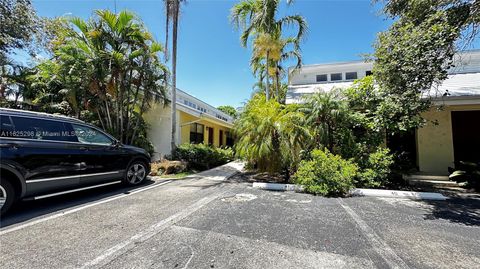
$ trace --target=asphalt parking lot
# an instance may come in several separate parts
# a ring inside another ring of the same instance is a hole
[[[172,181],[161,180],[151,181],[135,189],[114,186],[37,201],[25,202],[16,207],[12,213],[1,220],[0,267],[5,268],[480,268],[480,201],[475,199],[457,199],[433,202],[385,198],[325,198],[290,192],[273,192],[255,189],[248,183],[214,180],[206,177]]]

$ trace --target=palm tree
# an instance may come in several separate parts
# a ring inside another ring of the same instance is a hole
[[[342,94],[340,90],[333,89],[331,92],[319,92],[305,97],[305,103],[301,111],[305,114],[306,120],[306,124],[311,127],[316,147],[325,147],[332,152],[336,152],[335,147],[336,140],[335,133],[343,128],[347,129],[349,113],[348,105],[346,101],[342,100]],[[347,136],[342,138],[349,139]]]
[[[176,147],[176,107],[176,81],[177,49],[177,45],[178,37],[177,39],[180,7],[181,3],[187,2],[184,0],[164,0],[165,5],[166,19],[166,48],[168,48],[168,43],[170,22],[171,20],[172,34],[172,75],[171,98],[171,150],[174,151]],[[165,50],[165,55],[169,54],[168,53],[168,49]]]
[[[296,60],[296,66],[289,72],[293,72],[301,67],[302,59],[299,49],[295,46],[296,38],[292,37],[283,39],[284,38],[274,39],[269,35],[267,39],[263,34],[258,36],[254,43],[254,53],[252,57],[250,65],[251,65],[254,75],[259,77],[259,85],[264,84],[263,81],[266,76],[268,82],[269,77],[272,77],[275,83],[275,96],[278,102],[280,99],[280,93],[282,89],[282,78],[285,77],[286,73],[283,63],[288,60],[292,59]],[[266,51],[269,51],[269,63],[267,69],[267,61],[263,61],[266,56]],[[269,89],[267,93],[271,93]],[[268,86],[268,84],[264,86]]]
[[[281,43],[278,38],[266,33],[262,33],[257,36],[254,42],[253,48],[254,52],[252,57],[255,59],[265,59],[265,64],[267,72],[266,73],[266,80],[265,84],[266,88],[266,98],[268,102],[270,95],[270,86],[269,79],[270,75],[268,71],[271,62],[279,61],[281,54]]]
[[[100,10],[95,12],[95,17],[87,21],[77,18],[71,18],[68,26],[57,33],[56,38],[53,42],[53,59],[44,62],[37,67],[37,72],[30,77],[32,87],[38,89],[36,95],[33,100],[40,104],[46,104],[48,98],[57,108],[59,103],[67,102],[69,108],[73,110],[76,117],[80,117],[82,111],[88,111],[97,116],[98,124],[111,133],[124,143],[134,144],[138,142],[140,132],[144,133],[145,129],[139,130],[139,126],[144,123],[142,117],[153,102],[165,101],[166,95],[165,91],[169,71],[161,62],[158,54],[164,50],[163,46],[155,41],[152,36],[145,28],[140,20],[132,12],[124,11],[116,14],[106,10]],[[66,114],[71,114],[67,111],[54,111]]]
[[[235,124],[236,136],[239,138],[235,146],[237,154],[245,158],[250,162],[256,164],[259,171],[273,173],[282,171],[285,168],[290,168],[292,163],[294,167],[298,162],[300,157],[300,152],[310,140],[309,132],[303,123],[303,114],[295,110],[294,106],[285,106],[280,104],[274,100],[267,101],[263,95],[255,95],[247,104],[244,110]]]
[[[241,44],[246,48],[249,38],[254,37],[253,47],[254,51],[251,62],[252,69],[256,76],[260,70],[260,83],[265,78],[266,93],[268,101],[270,95],[269,78],[274,77],[276,90],[278,99],[278,91],[280,87],[281,71],[283,69],[280,64],[284,61],[292,57],[298,57],[297,66],[300,66],[301,62],[299,45],[305,34],[308,26],[302,16],[298,15],[293,15],[284,17],[277,20],[276,14],[280,0],[244,0],[233,7],[231,11],[231,19],[235,26],[243,30],[241,37]],[[298,29],[296,36],[282,39],[282,30],[285,26],[296,25]],[[293,45],[293,51],[284,52],[289,45]],[[293,1],[286,1],[289,4]],[[260,68],[261,64],[265,66]],[[263,58],[265,60],[262,64]]]
[[[281,18],[277,20],[276,15],[280,1],[281,0],[244,0],[232,7],[231,14],[231,21],[236,27],[243,30],[241,37],[241,42],[242,46],[246,47],[250,37],[255,36],[259,33],[266,33],[274,35],[276,33],[282,33],[282,29],[286,26],[296,25],[298,28],[296,38],[298,46],[307,30],[307,24],[303,17],[299,15],[292,15]],[[294,0],[287,0],[287,4],[291,4]]]

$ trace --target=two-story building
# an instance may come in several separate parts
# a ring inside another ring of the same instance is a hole
[[[191,143],[203,143],[219,147],[233,145],[233,138],[231,130],[233,126],[233,118],[229,115],[223,112],[201,100],[181,90],[177,89],[176,112],[176,144]],[[171,152],[171,146],[170,142],[171,136],[171,105],[165,106],[161,104],[157,104],[143,117],[150,126],[148,133],[148,137],[153,144],[155,153],[153,159],[159,159]]]
[[[480,50],[460,52],[454,58],[455,67],[451,68],[447,79],[440,84],[425,90],[425,98],[431,98],[434,105],[431,109],[423,114],[424,118],[429,120],[426,125],[412,133],[411,137],[403,137],[401,141],[396,141],[404,146],[412,145],[413,154],[418,170],[423,173],[438,175],[448,174],[447,168],[454,165],[454,161],[480,161]],[[371,74],[373,64],[359,61],[309,65],[303,66],[299,72],[295,72],[289,79],[289,87],[286,100],[287,104],[302,102],[302,96],[320,91],[327,92],[335,88],[343,88],[351,86],[354,80]]]

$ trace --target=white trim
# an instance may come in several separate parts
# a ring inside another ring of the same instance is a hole
[[[108,144],[90,143],[86,143],[70,141],[61,141],[57,140],[39,139],[27,138],[9,137],[1,137],[0,135],[0,139],[14,140],[29,141],[39,142],[56,143],[63,143],[76,145],[83,146],[111,146],[114,144]]]
[[[33,183],[49,181],[66,179],[73,178],[82,178],[87,177],[104,175],[117,174],[123,172],[123,170],[119,170],[119,171],[108,172],[98,173],[89,174],[77,175],[69,176],[57,177],[40,179],[26,180],[26,183]]]
[[[121,181],[113,181],[115,182],[110,182],[102,184],[85,187],[81,188],[75,189],[59,192],[49,194],[38,196],[36,196],[31,199],[36,200],[37,200],[46,198],[70,193],[75,192],[91,189],[106,186],[121,183]],[[28,200],[30,199],[25,199]]]

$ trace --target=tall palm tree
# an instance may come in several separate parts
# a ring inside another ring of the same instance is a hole
[[[178,37],[177,39],[180,8],[182,3],[186,2],[186,0],[164,0],[165,5],[166,19],[166,48],[168,48],[169,28],[172,27],[172,73],[171,96],[171,151],[175,150],[176,146],[176,86],[177,49],[177,45]],[[169,54],[168,53],[168,49],[166,49],[165,55]],[[172,25],[170,26],[170,20]]]
[[[269,34],[261,33],[256,38],[254,42],[253,49],[254,49],[253,58],[260,59],[265,58],[265,67],[266,65],[268,70],[271,62],[279,61],[281,54],[281,43],[278,38]],[[270,94],[269,72],[267,70],[266,79],[266,98],[268,102]]]
[[[260,84],[264,84],[263,81],[266,76],[267,78],[267,83],[270,76],[274,80],[275,96],[279,102],[280,97],[280,93],[282,86],[281,80],[286,74],[285,68],[283,66],[284,62],[288,60],[296,60],[296,66],[289,72],[293,72],[301,67],[302,59],[301,54],[298,47],[295,45],[296,39],[295,37],[283,38],[274,38],[269,35],[269,38],[262,38],[263,34],[258,36],[254,43],[254,53],[252,57],[250,65],[251,65],[254,75],[259,76]],[[267,61],[263,61],[265,58],[267,49],[269,53],[268,65],[267,69]]]
[[[269,83],[269,78],[272,72],[275,79],[277,91],[280,86],[280,75],[279,70],[276,70],[281,60],[285,60],[295,55],[300,55],[300,43],[304,36],[307,30],[307,25],[303,17],[299,15],[292,15],[277,19],[276,16],[280,0],[244,0],[232,7],[231,14],[231,22],[238,28],[242,29],[241,40],[242,46],[246,47],[250,38],[254,38],[253,46],[254,50],[254,54],[250,63],[255,74],[259,70],[255,70],[262,61],[261,58],[266,59],[264,63],[267,68],[263,68],[266,72],[260,76],[261,81],[265,78],[267,101],[270,94]],[[282,29],[286,26],[294,25],[298,27],[297,34],[293,37],[282,39]],[[293,44],[293,51],[283,55],[286,46]],[[271,56],[272,52],[280,55],[273,60]],[[292,0],[286,2],[290,4]],[[268,73],[270,69],[274,71]]]

